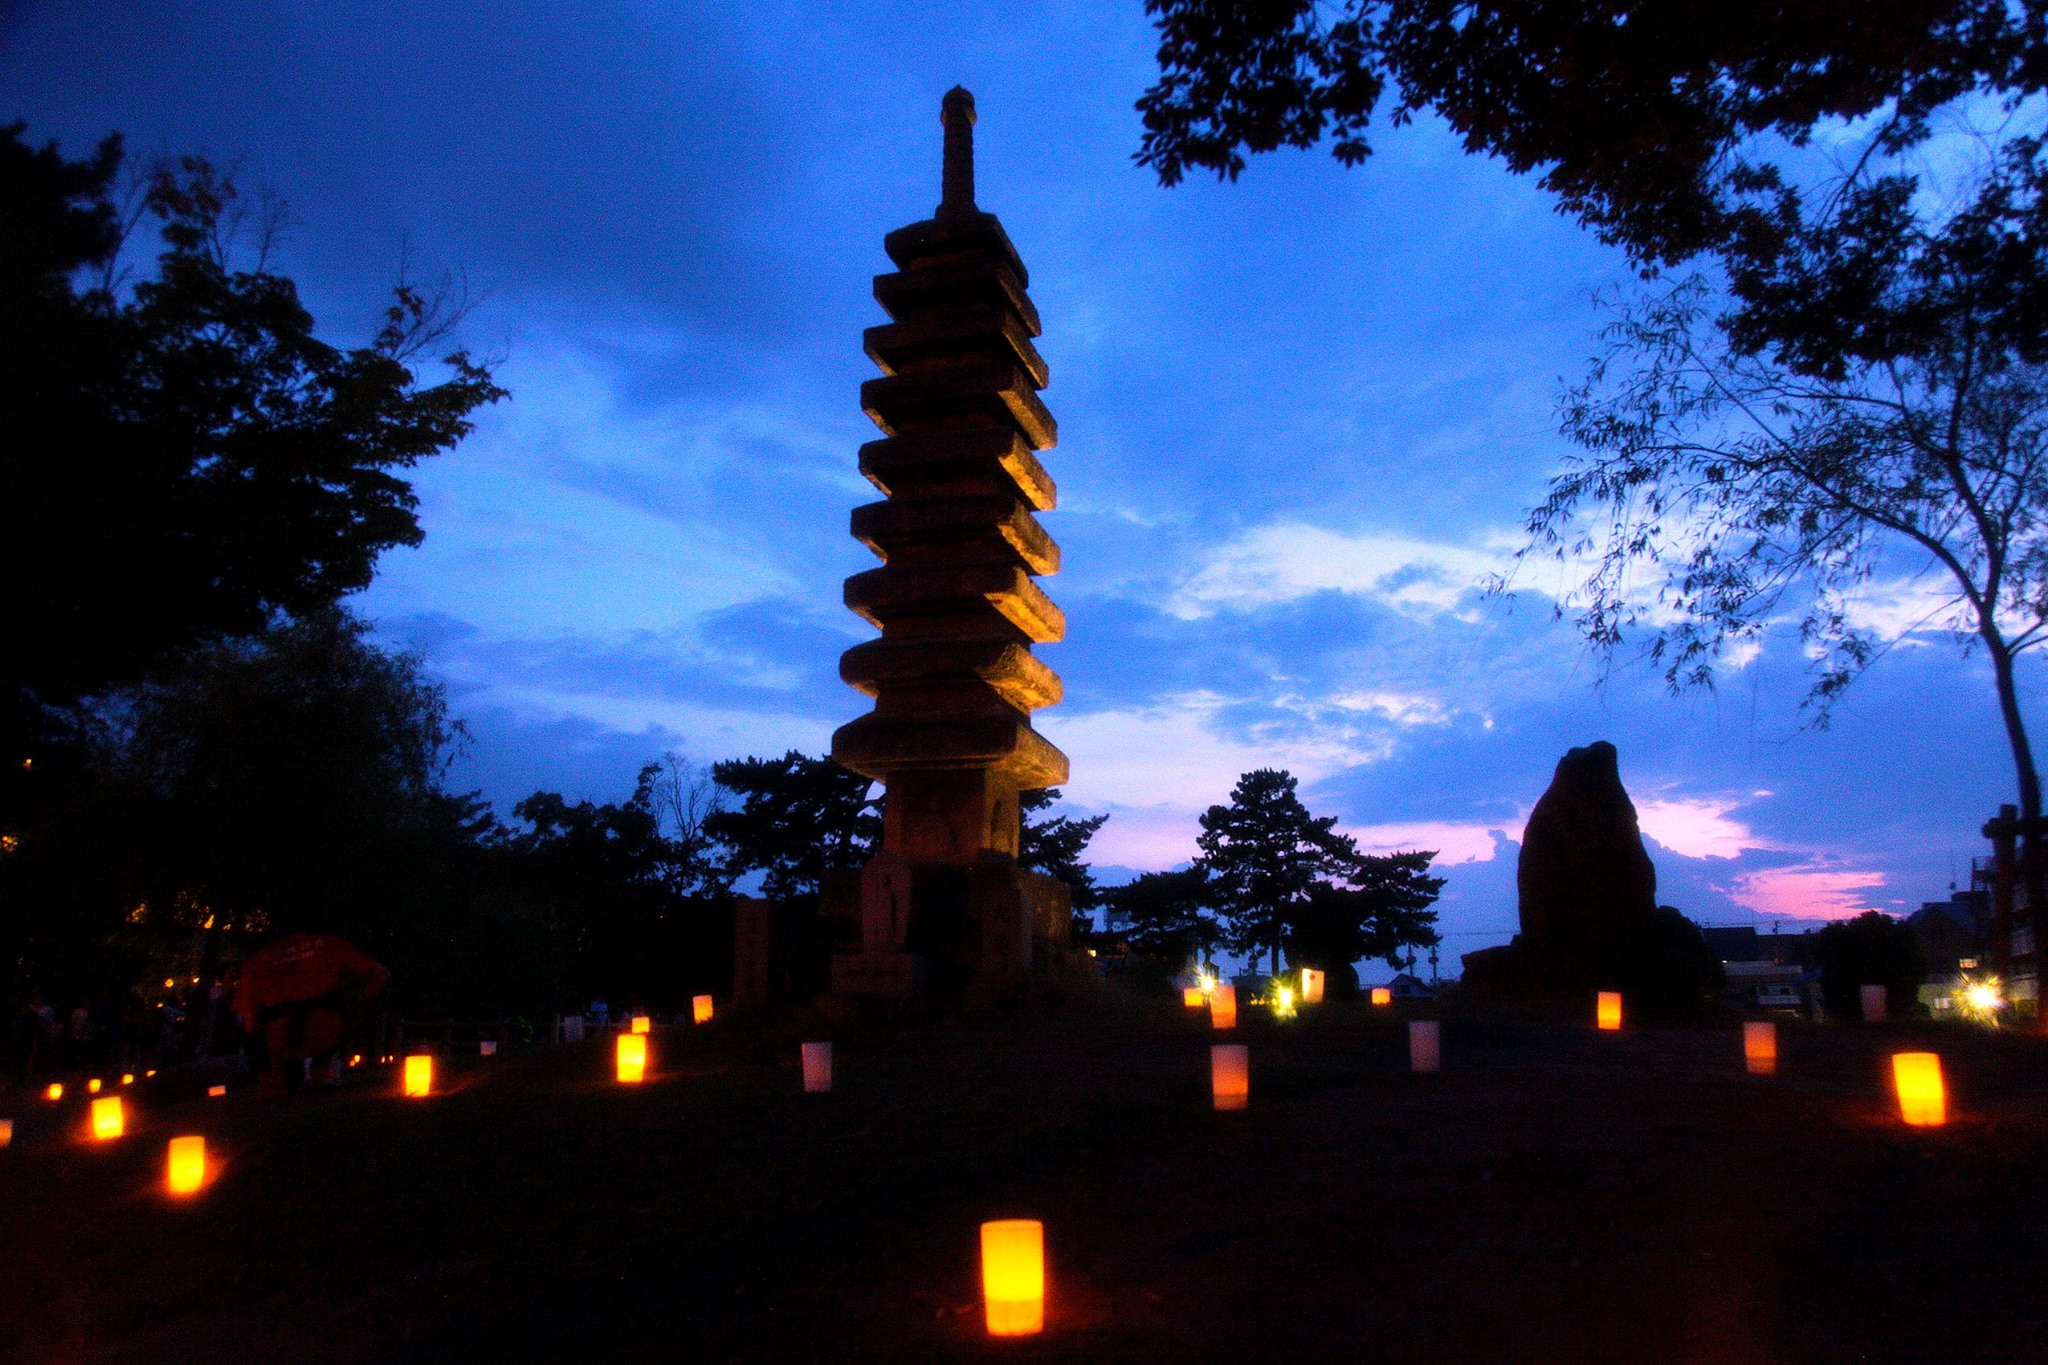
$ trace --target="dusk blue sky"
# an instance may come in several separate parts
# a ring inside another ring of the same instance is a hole
[[[840,580],[874,562],[846,533],[848,509],[877,495],[858,475],[862,328],[884,319],[869,293],[886,230],[929,215],[938,197],[939,97],[957,81],[977,96],[979,202],[1000,216],[1031,270],[1062,443],[1044,458],[1059,483],[1064,571],[1045,585],[1069,616],[1069,640],[1042,650],[1068,691],[1039,724],[1073,758],[1072,806],[1111,815],[1094,856],[1121,869],[1167,868],[1192,856],[1197,815],[1250,767],[1282,766],[1367,846],[1439,848],[1449,958],[1512,932],[1515,840],[1565,748],[1613,740],[1659,868],[1661,897],[1708,924],[1910,907],[1944,895],[2013,781],[1984,666],[1941,638],[1906,633],[1842,703],[1827,733],[1799,728],[1805,660],[1786,631],[1712,694],[1673,699],[1647,670],[1602,675],[1534,578],[1510,601],[1479,589],[1521,542],[1520,521],[1566,453],[1552,408],[1595,347],[1594,291],[1628,285],[1625,264],[1495,163],[1470,158],[1435,124],[1381,131],[1369,166],[1345,171],[1321,151],[1259,158],[1239,183],[1162,188],[1132,160],[1155,43],[1138,0],[1064,4],[490,4],[10,4],[0,25],[0,111],[77,155],[114,129],[138,152],[203,150],[288,199],[296,221],[282,260],[333,339],[362,340],[403,261],[422,279],[459,269],[479,301],[463,330],[512,392],[461,448],[418,470],[425,546],[390,554],[359,606],[391,641],[420,648],[475,737],[454,778],[508,807],[535,787],[615,800],[643,761],[674,749],[700,760],[823,747],[867,702],[836,679],[837,654],[870,631],[839,605]],[[1865,607],[1874,621],[1909,621],[1911,588],[1891,584]]]

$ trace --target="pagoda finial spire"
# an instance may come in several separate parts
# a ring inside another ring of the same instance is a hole
[[[964,87],[956,86],[945,95],[942,103],[941,118],[944,129],[942,200],[935,215],[941,219],[977,214],[974,185],[973,128],[977,118],[973,96]]]

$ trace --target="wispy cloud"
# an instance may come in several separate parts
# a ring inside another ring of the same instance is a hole
[[[1380,534],[1348,535],[1301,522],[1283,522],[1252,529],[1221,547],[1175,589],[1163,606],[1172,616],[1193,620],[1219,612],[1257,610],[1326,591],[1371,598],[1408,614],[1427,617],[1460,609],[1482,590],[1485,577],[1504,568],[1508,562],[1500,546],[1477,547]]]

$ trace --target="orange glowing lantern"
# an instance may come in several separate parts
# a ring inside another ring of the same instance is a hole
[[[1775,1023],[1768,1021],[1744,1022],[1743,1031],[1744,1052],[1748,1073],[1760,1075],[1775,1074],[1777,1059],[1777,1040]]]
[[[96,1078],[88,1079],[87,1088],[89,1094],[98,1094],[102,1088],[102,1083],[100,1079]]]
[[[13,1119],[0,1119],[0,1148],[11,1146],[14,1124]]]
[[[1435,1073],[1440,1071],[1440,1022],[1431,1020],[1416,1020],[1409,1023],[1409,1042],[1411,1070],[1417,1073]]]
[[[630,1024],[630,1031],[635,1034],[648,1034],[651,1030],[651,1017],[646,1015],[636,1015],[631,1017]]]
[[[1302,971],[1302,989],[1301,998],[1303,1004],[1318,1004],[1323,1001],[1326,976],[1323,970],[1304,967]]]
[[[481,1040],[479,1044],[479,1055],[485,1057],[496,1056],[498,1043],[494,1040]]]
[[[93,1138],[103,1141],[118,1138],[123,1135],[125,1127],[122,1099],[118,1096],[109,1096],[92,1101],[90,1117]]]
[[[1603,991],[1598,993],[1596,1009],[1597,1027],[1601,1030],[1612,1031],[1619,1030],[1622,1025],[1622,994],[1616,991]]]
[[[1867,1023],[1884,1023],[1887,1018],[1887,1002],[1885,986],[1879,985],[1866,985],[1860,987],[1860,1002],[1863,1021]]]
[[[1234,1028],[1237,1021],[1237,1005],[1234,984],[1217,984],[1210,997],[1210,1005],[1213,1028],[1220,1030]]]
[[[1248,1048],[1243,1045],[1215,1045],[1211,1047],[1212,1061],[1212,1095],[1214,1108],[1218,1110],[1242,1110],[1248,1105]]]
[[[1203,990],[1198,986],[1185,987],[1183,994],[1184,1007],[1193,1008],[1199,1008],[1207,1002]]]
[[[617,1078],[620,1083],[637,1084],[644,1080],[647,1057],[647,1034],[627,1033],[618,1036],[616,1040],[616,1062]]]
[[[207,1095],[212,1098],[224,1097],[227,1092],[227,1086],[224,1084],[219,1084],[208,1087]]]
[[[713,1016],[713,997],[707,994],[694,996],[692,1002],[693,1022],[699,1024],[709,1021]]]
[[[991,1336],[1015,1336],[1035,1334],[1043,1330],[1045,1289],[1042,1221],[1017,1219],[981,1223],[982,1266],[987,1330]]]
[[[833,1075],[833,1046],[830,1041],[818,1042],[806,1042],[801,1045],[801,1054],[804,1088],[807,1093],[825,1093],[831,1091]]]
[[[413,1054],[405,1057],[402,1084],[404,1097],[426,1097],[431,1095],[433,1080],[433,1057],[427,1054]]]
[[[206,1144],[203,1136],[184,1136],[171,1139],[168,1146],[167,1181],[169,1192],[174,1195],[186,1195],[198,1192],[204,1184],[206,1172]]]
[[[1392,993],[1390,987],[1374,987],[1371,991],[1370,1001],[1373,1006],[1390,1006],[1392,1002]]]
[[[1904,1122],[1913,1126],[1942,1126],[1946,1120],[1945,1090],[1939,1054],[1927,1052],[1896,1053],[1892,1057],[1895,1085]]]
[[[44,1093],[46,1099],[53,1102],[61,1100],[64,1092],[64,1088],[61,1083],[51,1083],[45,1089]]]
[[[124,1073],[121,1078],[121,1084],[126,1085],[133,1085],[135,1078],[132,1073]]]

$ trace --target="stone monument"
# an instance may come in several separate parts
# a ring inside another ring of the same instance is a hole
[[[1465,985],[1474,995],[1554,999],[1576,1009],[1597,989],[1621,989],[1632,1016],[1672,1018],[1696,1012],[1711,1001],[1722,975],[1697,926],[1672,907],[1657,905],[1655,868],[1644,845],[1635,808],[1619,776],[1617,751],[1611,743],[1599,741],[1567,752],[1528,819],[1517,869],[1520,931],[1510,945],[1466,954]]]
[[[875,277],[874,295],[892,321],[865,332],[865,349],[883,375],[862,385],[862,407],[885,436],[860,449],[860,471],[886,495],[852,513],[852,532],[883,564],[846,580],[845,604],[882,633],[842,656],[841,678],[875,699],[874,710],[837,730],[831,754],[839,763],[885,784],[883,847],[859,874],[858,950],[832,959],[834,995],[990,999],[1017,993],[1046,958],[1065,952],[1072,917],[1064,884],[1019,868],[1019,792],[1061,784],[1068,777],[1067,757],[1032,729],[1031,712],[1061,700],[1060,680],[1030,649],[1063,638],[1065,618],[1034,580],[1058,571],[1060,551],[1034,515],[1055,506],[1055,485],[1034,453],[1056,443],[1056,424],[1039,397],[1049,370],[1031,341],[1041,331],[1024,265],[996,217],[975,205],[972,95],[957,86],[943,98],[943,194],[934,216],[887,234],[883,246],[898,270]]]

